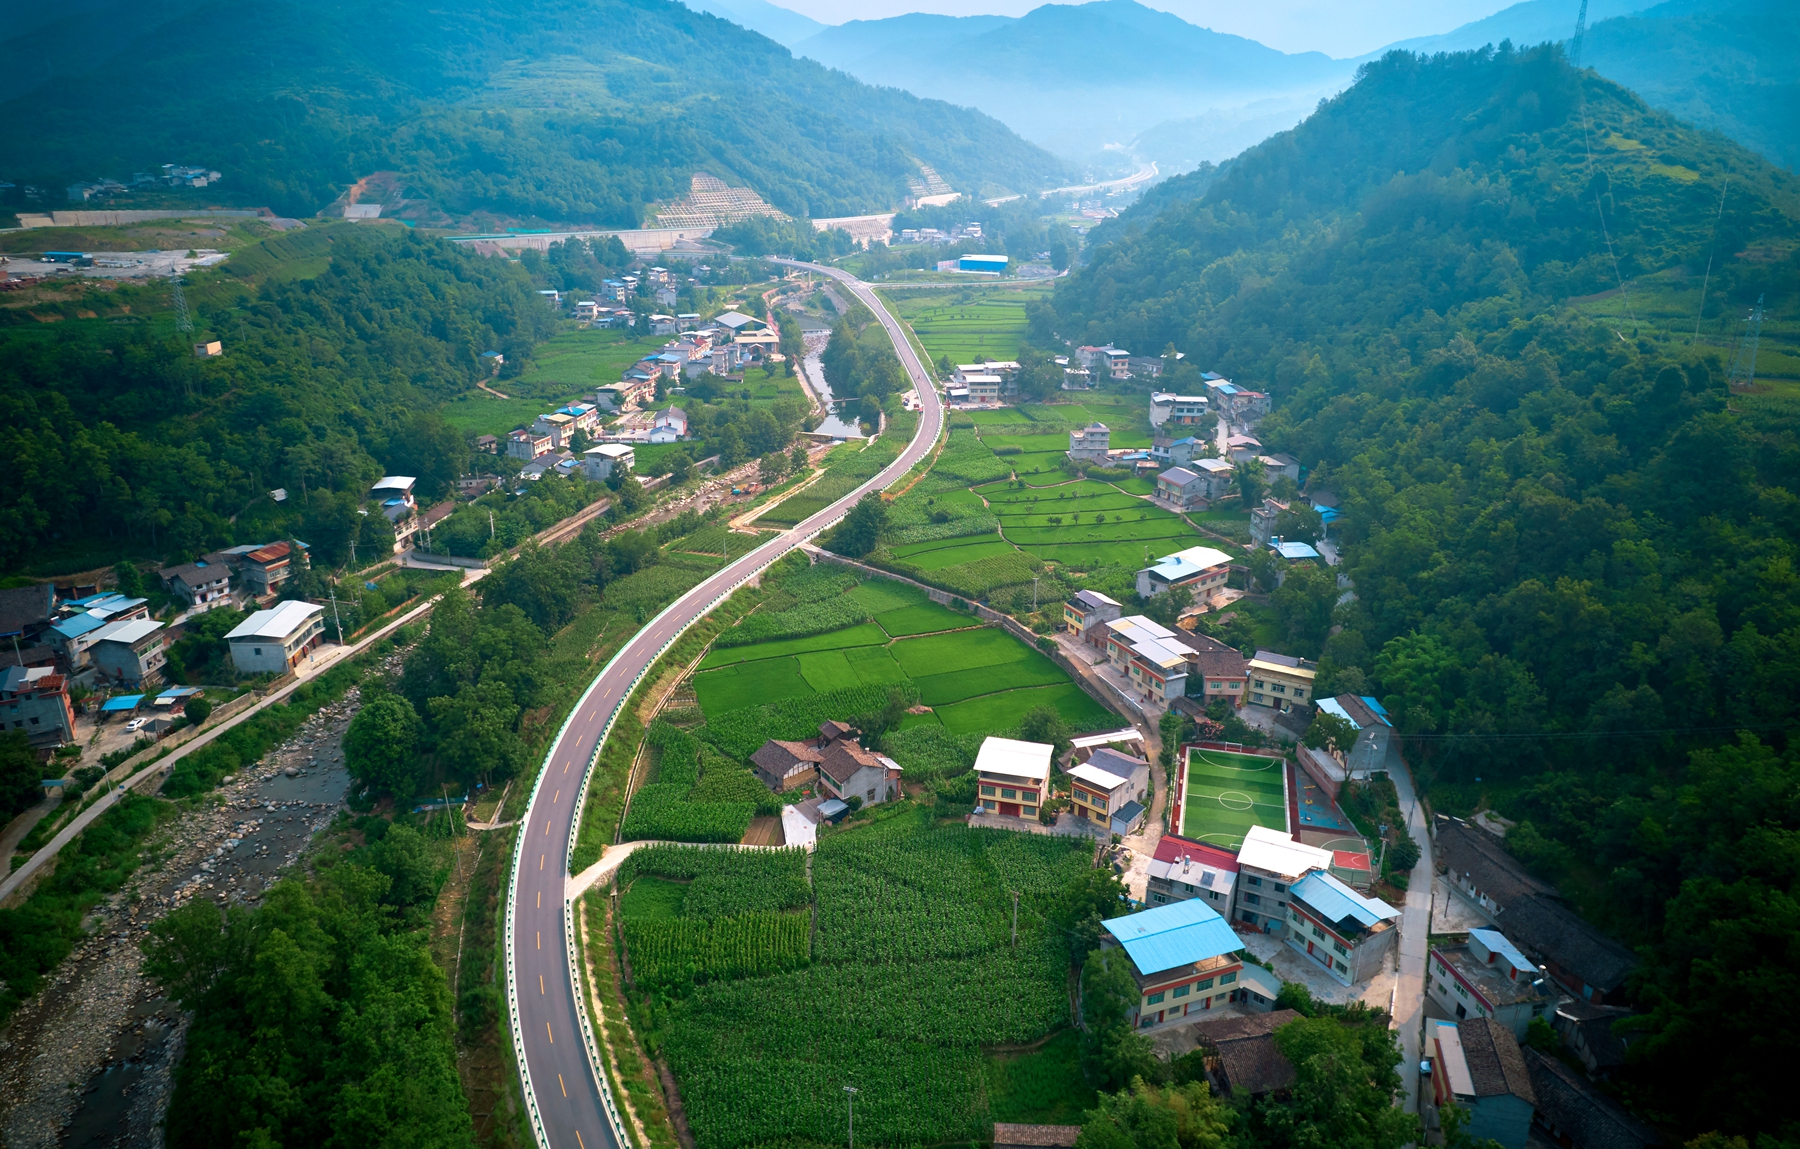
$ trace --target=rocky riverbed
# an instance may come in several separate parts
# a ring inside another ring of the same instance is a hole
[[[10,1149],[158,1147],[186,1022],[143,976],[141,943],[150,924],[174,907],[200,897],[217,903],[254,905],[337,813],[347,789],[341,738],[360,701],[355,689],[308,720],[287,743],[219,788],[209,803],[185,815],[149,845],[151,862],[89,916],[90,933],[38,996],[21,1006],[0,1039],[0,1143]]]

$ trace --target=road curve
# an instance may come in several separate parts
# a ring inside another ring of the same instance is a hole
[[[892,464],[855,491],[707,578],[650,621],[609,661],[578,702],[549,751],[522,822],[507,901],[506,944],[507,1009],[528,1112],[538,1144],[545,1149],[626,1149],[619,1113],[603,1080],[589,1018],[579,992],[572,902],[568,897],[568,864],[589,773],[612,722],[638,682],[665,649],[728,594],[795,547],[840,520],[864,493],[891,485],[931,451],[941,432],[943,414],[939,399],[904,330],[867,285],[836,269],[786,260],[776,262],[831,276],[869,307],[885,327],[923,405],[917,434]]]

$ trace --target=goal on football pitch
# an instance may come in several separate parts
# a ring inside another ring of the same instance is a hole
[[[1251,826],[1260,825],[1289,833],[1284,759],[1196,747],[1189,748],[1181,824],[1181,836],[1230,849],[1238,849]]]

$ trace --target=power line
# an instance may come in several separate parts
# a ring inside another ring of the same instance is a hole
[[[1481,740],[1522,740],[1545,739],[1606,738],[1633,736],[1649,736],[1690,733],[1715,733],[1783,729],[1800,726],[1800,718],[1780,722],[1747,724],[1739,723],[1714,726],[1696,726],[1618,730],[1547,732],[1504,734],[1435,734],[1401,735],[1404,740],[1414,741]]]
[[[1729,177],[1727,176],[1722,187],[1720,204],[1709,241],[1709,257],[1703,282],[1703,287],[1697,312],[1694,339],[1697,343],[1705,307],[1710,278],[1710,270],[1716,254],[1716,238],[1724,207],[1729,186]]]

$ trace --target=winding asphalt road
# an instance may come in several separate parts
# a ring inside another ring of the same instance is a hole
[[[514,1047],[534,1134],[543,1149],[622,1149],[620,1118],[601,1073],[588,1019],[578,989],[572,901],[568,897],[568,863],[589,772],[613,720],[643,675],[680,634],[738,587],[792,549],[841,519],[864,493],[891,485],[931,451],[942,429],[941,403],[904,330],[867,285],[837,269],[790,261],[776,261],[832,277],[873,311],[885,328],[923,404],[917,434],[891,465],[858,489],[708,578],[654,618],[607,664],[577,704],[551,748],[531,799],[517,846],[507,908],[507,992]]]

